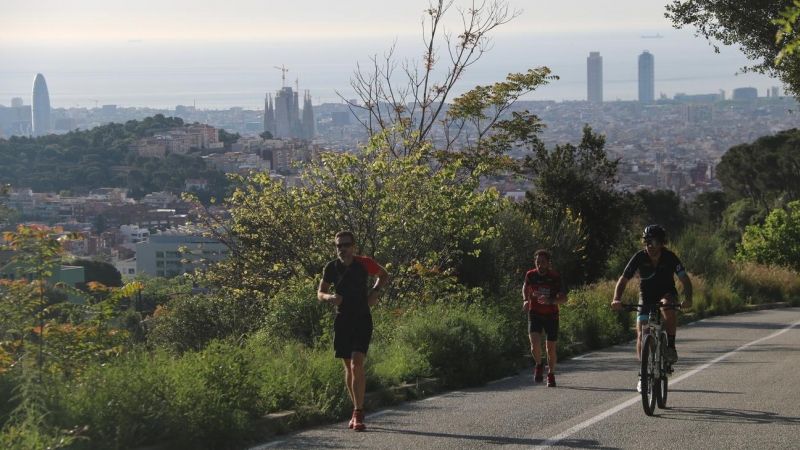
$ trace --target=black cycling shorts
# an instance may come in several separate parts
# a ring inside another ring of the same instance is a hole
[[[334,323],[334,349],[336,358],[352,359],[352,352],[359,352],[366,355],[370,344],[373,330],[373,324],[371,314],[361,315],[355,317],[341,314],[337,314]]]
[[[678,295],[676,290],[673,292],[668,292],[661,296],[646,298],[640,295],[640,300],[637,315],[637,322],[649,321],[649,315],[652,305],[656,305],[660,304],[662,299],[667,299],[671,303],[678,303]]]
[[[558,338],[559,324],[559,319],[545,319],[535,316],[528,315],[528,333],[542,333],[543,329],[546,334],[546,340],[555,342]]]

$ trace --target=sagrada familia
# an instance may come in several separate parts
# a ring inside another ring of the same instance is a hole
[[[302,119],[299,104],[299,92],[294,92],[292,88],[285,86],[275,93],[274,101],[271,94],[266,95],[265,102],[264,130],[270,132],[274,138],[286,138],[313,139],[315,132],[315,123],[310,92],[306,90],[304,94],[304,99],[302,111]]]

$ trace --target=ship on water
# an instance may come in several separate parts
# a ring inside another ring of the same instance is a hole
[[[643,35],[640,37],[644,39],[648,39],[655,38],[653,39],[661,38],[665,37],[657,33],[654,35]]]

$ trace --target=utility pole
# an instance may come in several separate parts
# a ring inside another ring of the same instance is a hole
[[[285,87],[285,73],[289,71],[289,70],[284,68],[282,63],[282,65],[281,67],[275,66],[273,67],[275,68],[282,71],[282,87]]]

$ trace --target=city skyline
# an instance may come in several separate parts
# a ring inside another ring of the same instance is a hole
[[[287,84],[312,92],[314,105],[357,97],[349,82],[356,67],[370,67],[372,57],[380,59],[394,45],[396,62],[420,62],[420,20],[426,1],[387,5],[357,1],[345,7],[314,3],[310,0],[277,5],[271,16],[281,20],[258,20],[265,32],[241,34],[249,26],[230,20],[245,10],[256,18],[255,6],[235,1],[219,15],[207,15],[202,22],[189,20],[199,12],[208,12],[209,2],[198,2],[197,8],[179,8],[186,1],[169,2],[150,23],[142,17],[151,1],[138,2],[127,9],[100,1],[77,1],[68,13],[65,5],[55,4],[35,9],[43,0],[13,1],[7,8],[7,22],[0,30],[0,105],[7,106],[13,97],[29,98],[30,78],[38,72],[47,75],[51,105],[56,108],[89,107],[106,104],[127,107],[174,108],[178,105],[195,105],[201,109],[241,108],[262,110],[266,93],[278,91],[284,74]],[[692,29],[674,30],[663,16],[663,6],[621,0],[605,2],[579,2],[578,16],[553,17],[562,5],[543,11],[518,1],[509,5],[526,9],[520,16],[492,31],[492,48],[477,63],[469,67],[452,91],[455,97],[478,85],[489,85],[503,80],[508,75],[547,65],[559,78],[523,97],[535,100],[573,101],[587,99],[587,69],[583,62],[591,50],[603,55],[603,101],[638,99],[636,57],[644,46],[660,56],[656,95],[700,94],[753,86],[762,95],[779,81],[754,73],[735,74],[749,63],[738,49],[722,46],[720,55],[703,39],[695,37]],[[168,36],[150,32],[163,29],[183,30],[190,22],[196,30],[215,30],[227,35],[185,33]],[[338,25],[309,32],[319,12],[327,12],[327,20]],[[440,62],[433,75],[443,74],[448,55],[442,41],[437,42]],[[384,15],[393,19],[371,35],[371,14],[377,24]],[[109,22],[120,25],[119,29],[101,38],[97,35]],[[174,20],[174,26],[156,26],[168,18]],[[278,33],[283,26],[294,27],[289,35]],[[460,17],[454,8],[447,16],[452,19]],[[95,25],[81,25],[89,17]],[[598,24],[581,25],[589,18]],[[278,73],[277,66],[285,67],[288,72]],[[338,20],[345,12],[350,20]],[[60,34],[67,25],[73,30]],[[641,39],[657,35],[661,39]],[[301,5],[310,15],[303,15]]]

